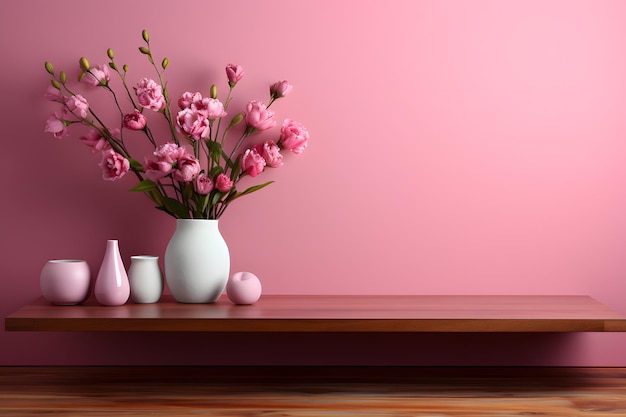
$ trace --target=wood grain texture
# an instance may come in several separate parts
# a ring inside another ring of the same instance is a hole
[[[420,368],[334,367],[324,368],[304,367],[212,368],[142,367],[96,368],[55,367],[0,368],[0,416],[60,415],[65,416],[142,416],[146,415],[236,417],[319,417],[323,416],[378,417],[386,416],[477,417],[493,416],[497,417],[538,415],[558,417],[622,417],[626,415],[626,368]]]
[[[181,304],[168,297],[156,304],[128,304],[116,307],[99,306],[93,299],[79,306],[53,306],[41,298],[15,312],[5,319],[5,330],[10,331],[45,331],[222,332],[603,332],[626,331],[626,317],[587,296],[372,296],[293,296],[265,295],[255,305],[237,306],[223,298],[213,304]]]

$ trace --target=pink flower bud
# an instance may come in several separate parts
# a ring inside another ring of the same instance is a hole
[[[239,65],[237,65],[229,64],[226,68],[226,73],[229,81],[229,85],[232,87],[233,86],[239,81],[241,80],[244,74],[244,72],[243,68]]]
[[[293,88],[293,86],[288,83],[289,82],[285,80],[283,81],[279,81],[270,86],[270,93],[272,97],[276,98],[280,98],[285,96],[290,93]]]

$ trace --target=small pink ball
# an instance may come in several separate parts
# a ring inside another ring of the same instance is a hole
[[[253,304],[260,298],[262,291],[261,283],[257,276],[249,272],[238,272],[231,275],[228,281],[226,288],[227,295],[231,302],[242,305]]]

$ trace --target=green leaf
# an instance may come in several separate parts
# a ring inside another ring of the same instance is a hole
[[[206,142],[208,148],[210,152],[221,152],[222,147],[221,144],[213,140],[209,139]]]
[[[142,164],[138,161],[132,158],[127,158],[133,170],[137,172],[144,172],[144,168]]]
[[[233,163],[232,161],[226,153],[227,152],[222,151],[222,156],[223,158],[226,162],[227,166],[231,168],[233,167]]]
[[[206,209],[208,206],[209,199],[209,195],[202,195],[196,194],[195,197],[195,206],[194,217],[197,218],[206,218]]]
[[[209,173],[208,176],[213,179],[217,177],[219,174],[223,172],[223,168],[221,166],[217,165],[213,167]]]
[[[209,196],[208,194],[206,195],[199,195],[197,198],[196,203],[196,207],[198,212],[204,212],[208,205],[209,200]]]
[[[221,157],[223,153],[221,144],[215,141],[211,140],[207,140],[206,143],[209,150],[210,156],[214,163],[219,164],[220,162],[220,157]]]
[[[232,171],[231,172],[230,179],[234,182],[239,175],[240,175],[241,171],[241,156],[240,156],[236,159],[234,164],[231,163],[231,167]]]
[[[183,193],[183,197],[185,201],[186,201],[191,199],[193,195],[193,186],[189,183],[188,183],[184,185],[182,189]]]
[[[150,197],[154,202],[160,206],[164,205],[163,204],[163,195],[161,194],[157,188],[156,188],[152,190],[148,192],[148,193]]]
[[[189,211],[187,207],[177,200],[169,197],[163,198],[163,203],[166,210],[171,213],[180,218],[189,218]]]
[[[250,194],[259,190],[269,185],[275,181],[268,181],[268,182],[250,187],[245,190],[242,192],[237,194],[232,197],[231,201],[243,196],[246,195]]]
[[[137,184],[136,186],[130,189],[130,191],[137,192],[144,192],[153,190],[157,187],[156,183],[150,180],[146,179]]]
[[[211,202],[211,206],[213,206],[219,202],[223,195],[223,193],[218,191],[214,191],[212,197]]]
[[[155,208],[164,212],[175,218],[178,218],[174,214],[168,211],[165,207],[161,206],[156,206]]]

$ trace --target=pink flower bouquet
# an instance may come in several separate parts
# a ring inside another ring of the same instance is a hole
[[[227,65],[226,72],[229,89],[225,101],[219,100],[216,85],[211,85],[208,98],[199,92],[186,92],[176,101],[177,113],[173,112],[163,75],[169,63],[167,58],[163,59],[160,66],[156,65],[151,51],[148,32],[144,30],[141,35],[146,45],[138,48],[155,69],[158,80],[143,78],[131,89],[127,83],[128,66],[124,65],[120,69],[115,61],[113,49],[107,49],[108,65],[91,66],[86,58],[79,59],[80,71],[79,81],[91,88],[104,89],[109,93],[119,115],[119,124],[114,127],[107,127],[85,97],[72,91],[65,72],[56,73],[51,62],[45,62],[45,69],[51,76],[51,84],[46,91],[45,98],[60,105],[46,122],[45,131],[51,133],[57,138],[68,136],[70,126],[77,124],[88,126],[89,131],[78,139],[101,155],[100,166],[105,180],[118,180],[131,171],[139,182],[130,190],[144,193],[162,210],[176,218],[218,219],[233,200],[263,188],[273,182],[269,181],[239,191],[236,186],[244,176],[257,177],[267,168],[276,168],[283,165],[283,150],[299,154],[306,148],[309,134],[302,124],[290,119],[284,120],[276,139],[246,145],[248,137],[276,126],[275,113],[268,108],[277,100],[289,94],[293,88],[287,81],[279,81],[270,86],[268,104],[253,99],[245,107],[245,111],[232,113],[228,108],[235,87],[245,74],[240,65]],[[142,132],[153,147],[152,154],[139,160],[132,157],[125,141],[125,134],[131,131]],[[165,136],[170,138],[162,144],[156,141],[164,135],[151,130],[153,113],[166,119],[168,128]],[[123,103],[112,87],[111,72],[119,76],[127,101]],[[239,132],[235,141],[228,140],[235,130]],[[242,123],[246,125],[240,129],[232,129]]]

